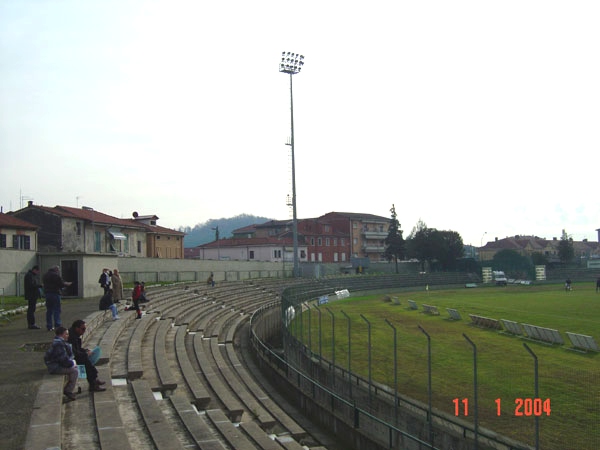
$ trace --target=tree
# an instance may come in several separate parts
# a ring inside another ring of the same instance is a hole
[[[558,255],[561,262],[565,264],[571,262],[574,257],[574,250],[573,241],[572,237],[567,234],[563,229],[561,239],[558,245]]]
[[[421,265],[421,270],[425,272],[425,266],[426,262],[430,262],[433,260],[433,256],[431,236],[432,229],[428,228],[425,222],[419,219],[408,238],[407,243],[407,256],[410,258],[414,258],[419,260]]]
[[[538,265],[543,265],[545,266],[549,265],[549,261],[547,256],[540,252],[533,252],[531,255],[531,259],[533,264],[537,266]]]
[[[402,235],[403,231],[400,229],[400,225],[397,219],[397,216],[394,203],[390,211],[391,215],[388,231],[388,235],[385,240],[385,250],[384,255],[388,261],[394,260],[395,264],[396,273],[398,273],[398,259],[404,259],[406,250],[405,245],[405,241]]]
[[[440,247],[436,251],[438,260],[441,265],[442,269],[446,270],[455,269],[457,266],[457,261],[464,256],[464,247],[462,238],[459,233],[452,231],[436,231],[438,235],[436,241]]]
[[[424,272],[426,263],[431,267],[434,261],[443,270],[455,269],[457,266],[457,260],[463,257],[464,253],[464,247],[462,238],[457,232],[451,231],[441,231],[433,228],[429,228],[421,219],[417,224],[413,229],[407,241],[407,256],[420,260],[422,269]]]
[[[501,270],[513,277],[518,278],[527,278],[533,275],[534,271],[530,258],[524,256],[513,250],[505,249],[496,253],[493,258],[492,266],[494,270]]]

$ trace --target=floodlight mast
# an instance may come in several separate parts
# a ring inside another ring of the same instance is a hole
[[[300,72],[304,63],[304,56],[299,54],[288,52],[282,52],[282,57],[279,67],[279,71],[283,73],[289,74],[290,84],[290,103],[291,125],[291,136],[289,144],[291,148],[292,170],[292,198],[293,220],[293,277],[299,277],[298,242],[297,210],[296,203],[295,165],[294,127],[293,104],[293,91],[292,76]]]

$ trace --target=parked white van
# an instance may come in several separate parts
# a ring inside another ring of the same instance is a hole
[[[494,271],[492,272],[493,280],[496,285],[502,286],[506,286],[508,282],[508,281],[504,272],[502,271]]]

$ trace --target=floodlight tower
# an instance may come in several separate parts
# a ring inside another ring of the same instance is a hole
[[[291,148],[292,172],[292,198],[293,220],[293,276],[298,278],[299,274],[298,247],[298,234],[297,219],[296,196],[295,173],[294,121],[293,110],[293,91],[292,76],[300,72],[304,62],[304,56],[296,53],[286,52],[282,52],[282,56],[278,71],[289,74],[290,84],[290,100],[291,122],[291,137],[288,144]]]

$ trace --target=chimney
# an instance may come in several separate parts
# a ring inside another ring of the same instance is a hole
[[[28,202],[28,207],[32,207],[33,206],[33,202],[34,201],[30,200]]]

